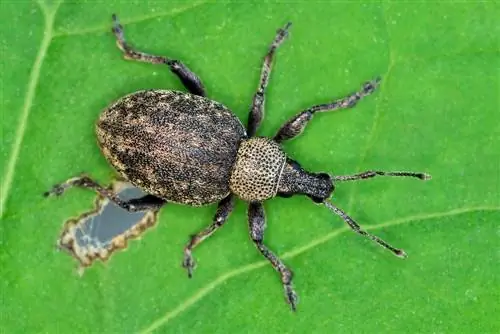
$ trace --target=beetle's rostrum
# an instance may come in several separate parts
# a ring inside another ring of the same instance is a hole
[[[112,30],[125,59],[165,65],[179,78],[190,93],[159,89],[145,90],[133,93],[119,99],[102,112],[96,124],[96,132],[99,146],[104,156],[123,178],[148,194],[142,197],[124,201],[112,189],[103,187],[87,175],[76,176],[54,187],[44,195],[60,195],[67,189],[74,186],[91,189],[127,211],[158,210],[169,202],[197,206],[218,202],[218,207],[211,225],[191,237],[184,250],[184,259],[182,263],[191,278],[195,265],[191,250],[225,224],[237,198],[247,201],[250,236],[256,247],[280,275],[285,292],[285,297],[292,309],[296,310],[297,296],[292,286],[292,273],[278,257],[264,245],[264,232],[266,224],[263,202],[276,196],[287,197],[299,194],[306,195],[316,203],[322,204],[345,221],[354,231],[371,239],[400,257],[407,257],[405,252],[366,232],[348,215],[329,201],[337,182],[367,179],[377,176],[390,176],[413,177],[426,180],[431,177],[426,173],[369,171],[352,175],[340,176],[309,172],[288,156],[282,148],[281,143],[299,136],[317,112],[329,112],[353,107],[364,97],[374,92],[380,82],[379,78],[365,83],[359,91],[332,102],[313,106],[300,112],[285,123],[272,138],[255,137],[257,130],[263,119],[265,95],[275,52],[288,35],[289,23],[279,30],[264,58],[260,80],[250,110],[248,124],[246,130],[235,115],[223,105],[206,97],[205,89],[197,75],[181,62],[166,57],[151,55],[135,50],[125,40],[122,27],[113,14],[114,26]]]

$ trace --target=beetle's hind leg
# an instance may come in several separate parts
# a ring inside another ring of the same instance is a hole
[[[116,37],[118,47],[123,51],[125,59],[133,60],[155,64],[166,64],[174,74],[177,75],[183,84],[191,93],[196,95],[205,96],[205,89],[199,77],[180,61],[171,59],[167,57],[152,55],[138,51],[133,48],[126,42],[122,25],[119,22],[117,16],[113,14],[112,18],[114,23],[112,31]]]
[[[207,227],[203,230],[196,234],[191,236],[190,240],[184,249],[184,259],[182,265],[188,272],[188,277],[191,278],[192,276],[192,272],[195,266],[195,262],[192,256],[192,250],[204,240],[209,237],[221,227],[227,220],[234,207],[235,199],[234,195],[231,194],[219,202],[217,210],[215,215],[213,219],[213,223]]]
[[[248,213],[250,233],[252,240],[257,248],[266,259],[269,260],[274,269],[280,274],[282,283],[285,291],[285,297],[292,310],[295,311],[298,298],[292,286],[292,273],[278,257],[270,250],[263,243],[264,232],[266,223],[264,209],[262,203],[250,203],[248,209]]]
[[[52,195],[58,196],[62,195],[67,189],[74,187],[86,188],[92,190],[111,201],[122,208],[130,212],[133,212],[149,210],[159,210],[167,201],[152,195],[146,195],[142,197],[125,201],[119,198],[117,194],[111,190],[103,187],[86,175],[79,176],[71,178],[64,182],[53,186],[52,189],[44,193],[45,198]]]

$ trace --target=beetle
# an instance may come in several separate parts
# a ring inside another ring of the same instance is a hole
[[[248,220],[251,239],[259,251],[279,274],[284,288],[285,298],[292,310],[296,310],[297,296],[292,286],[292,272],[264,243],[264,233],[266,222],[263,202],[276,196],[285,197],[300,194],[308,196],[313,202],[323,205],[344,220],[354,232],[366,236],[399,257],[406,258],[406,253],[362,229],[354,220],[328,200],[334,191],[336,182],[360,180],[381,176],[412,177],[427,181],[430,177],[427,173],[368,171],[352,175],[338,176],[307,171],[287,155],[282,148],[282,143],[299,136],[317,113],[334,111],[353,107],[363,98],[374,92],[380,82],[379,78],[366,82],[359,91],[329,103],[316,105],[300,112],[283,124],[274,137],[270,138],[255,136],[263,119],[265,95],[276,50],[287,37],[291,22],[278,30],[263,61],[259,83],[253,99],[246,128],[232,112],[222,104],[206,97],[206,91],[199,77],[180,61],[138,51],[126,42],[123,28],[114,14],[112,31],[125,59],[168,66],[190,93],[168,90],[156,89],[137,91],[117,100],[102,112],[96,124],[97,141],[104,156],[117,172],[130,183],[147,193],[145,196],[125,201],[110,189],[103,187],[87,175],[79,175],[55,186],[44,195],[60,195],[71,186],[91,189],[126,210],[132,212],[144,210],[158,210],[168,202],[196,206],[219,203],[211,225],[191,237],[184,249],[183,266],[191,278],[195,264],[192,254],[194,248],[224,225],[233,209],[237,197],[248,202]]]

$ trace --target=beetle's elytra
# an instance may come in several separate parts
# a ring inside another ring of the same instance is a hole
[[[212,203],[220,200],[230,194],[228,179],[237,154],[239,142],[246,137],[245,129],[237,117],[221,104],[200,96],[180,92],[161,90],[151,90],[133,93],[117,101],[102,113],[96,125],[97,139],[104,155],[117,171],[133,184],[150,194],[172,202],[193,205],[200,205]]]
[[[308,172],[282,150],[281,143],[300,135],[317,112],[328,112],[353,107],[364,97],[370,95],[378,86],[379,78],[364,84],[359,91],[330,103],[317,105],[300,112],[284,124],[273,138],[254,137],[263,118],[264,98],[275,52],[288,35],[290,23],[278,31],[264,59],[260,80],[250,110],[248,123],[246,129],[235,115],[223,105],[206,97],[205,89],[198,77],[180,61],[144,53],[133,49],[125,40],[122,27],[113,14],[114,26],[112,30],[126,59],[166,65],[181,81],[190,93],[157,89],[135,92],[119,99],[103,111],[96,125],[98,143],[105,157],[122,177],[149,195],[124,202],[114,191],[103,187],[87,176],[74,177],[54,187],[44,195],[60,195],[68,188],[75,186],[92,189],[128,211],[157,210],[169,202],[196,206],[218,202],[218,207],[212,224],[192,237],[185,247],[183,264],[190,278],[195,264],[191,252],[198,244],[211,235],[226,222],[237,197],[248,202],[248,214],[251,238],[258,249],[280,275],[285,291],[285,297],[292,310],[296,309],[297,297],[292,287],[292,273],[274,253],[263,244],[265,224],[263,201],[276,196],[288,197],[298,194],[306,195],[315,202],[322,204],[341,217],[355,232],[368,237],[400,257],[407,257],[405,252],[366,232],[351,218],[328,200],[333,193],[335,182],[367,179],[378,175],[415,177],[426,181],[430,176],[426,173],[369,171],[353,175],[341,176]]]

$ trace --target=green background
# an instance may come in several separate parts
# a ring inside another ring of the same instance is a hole
[[[499,333],[499,229],[500,211],[499,4],[494,2],[398,3],[389,2],[264,4],[163,3],[119,2],[69,4],[3,1],[0,8],[2,141],[0,152],[2,185],[0,235],[0,330],[7,332],[48,332],[106,333],[151,331],[162,333],[239,332],[467,333]],[[405,262],[348,230],[340,219],[306,198],[276,199],[265,203],[268,222],[265,241],[295,272],[295,288],[301,300],[295,315],[284,302],[279,277],[254,248],[248,237],[245,204],[240,201],[226,226],[194,252],[199,265],[190,281],[180,266],[183,246],[189,235],[209,224],[216,206],[193,208],[173,205],[163,208],[159,225],[104,264],[99,263],[78,277],[73,259],[55,251],[54,245],[64,220],[90,208],[94,194],[74,189],[61,198],[42,199],[41,194],[55,183],[85,171],[106,184],[114,175],[95,144],[93,125],[101,110],[116,98],[139,89],[154,88],[184,89],[166,67],[123,61],[110,32],[112,12],[119,14],[129,41],[142,50],[181,59],[202,78],[210,96],[231,108],[245,122],[251,99],[256,88],[263,56],[277,29],[289,20],[293,22],[289,40],[279,49],[267,96],[266,115],[260,134],[270,136],[291,116],[310,105],[327,102],[358,89],[363,82],[380,74],[384,78],[379,90],[352,110],[318,115],[300,138],[284,145],[286,151],[307,169],[344,175],[369,169],[428,171],[434,178],[430,181],[384,178],[338,185],[333,200],[365,227],[410,254]]]

